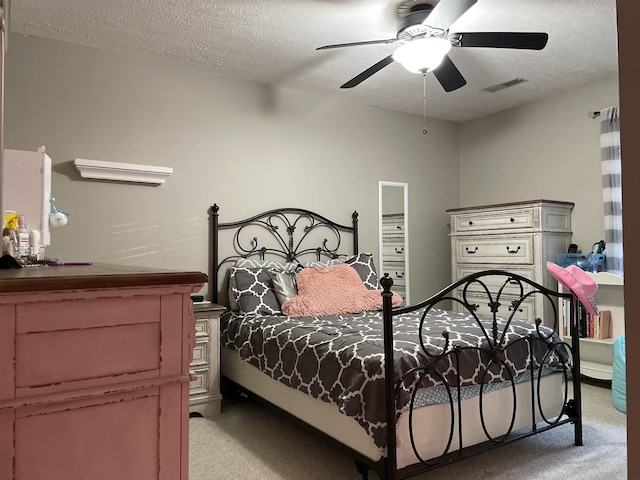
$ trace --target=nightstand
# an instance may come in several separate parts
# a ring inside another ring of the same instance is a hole
[[[190,382],[189,397],[189,409],[190,415],[212,416],[220,413],[221,409],[220,376],[219,357],[220,359],[219,337],[220,333],[219,322],[221,314],[225,311],[225,307],[210,302],[205,300],[204,302],[194,302],[195,329],[196,333],[195,346],[193,353],[193,359],[190,365],[190,370],[197,377]]]

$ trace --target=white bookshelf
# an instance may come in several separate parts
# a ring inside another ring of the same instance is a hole
[[[586,272],[598,283],[598,289],[594,297],[599,310],[611,310],[611,327],[612,331],[611,338],[604,339],[580,338],[581,373],[586,376],[601,380],[611,380],[613,371],[613,344],[616,338],[625,333],[624,306],[624,278],[606,272],[594,273]],[[564,306],[565,318],[568,318],[568,306]],[[571,343],[571,339],[568,335],[563,338],[567,343]],[[563,328],[559,333],[563,336]],[[563,291],[561,285],[559,291]]]

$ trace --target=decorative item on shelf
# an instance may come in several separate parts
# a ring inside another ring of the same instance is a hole
[[[55,227],[64,226],[68,223],[69,214],[65,212],[58,210],[55,205],[55,199],[52,195],[50,198],[51,210],[49,216],[49,220],[51,225]]]
[[[593,297],[598,289],[598,284],[583,270],[575,265],[570,265],[565,268],[548,261],[546,265],[548,271],[560,284],[572,292],[586,309],[590,313],[595,316],[599,315],[598,307]]]
[[[575,265],[585,271],[592,272],[601,272],[605,271],[606,254],[605,251],[606,244],[603,239],[593,244],[592,251],[589,253],[581,253],[577,251],[577,245],[571,244],[569,252],[565,254],[557,254],[556,259],[557,264],[564,268],[570,265]]]

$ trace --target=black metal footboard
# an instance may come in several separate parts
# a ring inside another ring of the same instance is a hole
[[[572,345],[566,344],[556,335],[559,331],[563,300],[571,306],[567,312],[571,325],[575,325],[576,299],[570,294],[555,292],[517,274],[498,270],[490,270],[473,274],[454,283],[429,299],[413,306],[397,309],[392,308],[392,280],[387,275],[382,279],[384,328],[386,425],[396,425],[399,415],[400,397],[411,398],[404,414],[409,416],[409,435],[416,463],[398,469],[396,450],[398,444],[396,428],[387,428],[387,456],[377,468],[380,476],[389,480],[409,477],[536,434],[569,423],[574,423],[575,445],[582,445],[582,425],[579,345],[579,334],[572,335]],[[507,341],[505,332],[514,324],[520,305],[539,295],[549,303],[553,318],[542,319],[536,318],[532,333],[515,341],[526,342],[529,354],[527,379],[517,381],[527,384],[531,397],[531,421],[527,427],[514,429],[517,405],[516,378],[508,373],[507,389],[512,393],[512,411],[506,410],[508,428],[498,434],[491,432],[485,421],[485,390],[489,385],[492,370],[510,371],[507,361],[507,352],[513,345]],[[425,364],[403,372],[399,379],[394,369],[393,326],[394,316],[423,308],[422,321],[433,308],[450,309],[453,303],[454,310],[473,316],[484,337],[482,345],[471,347],[454,345],[449,338],[450,332],[443,331],[443,345],[439,352],[426,348],[420,331],[417,341],[428,360]],[[417,399],[425,375],[437,379],[446,392],[451,419],[448,440],[441,454],[430,458],[422,458],[416,440],[418,432],[430,427],[420,425],[416,419]],[[464,437],[460,369],[461,356],[469,349],[476,349],[478,356],[487,359],[479,376],[478,414],[486,440],[470,446]],[[556,375],[561,375],[563,384],[563,406],[561,412],[546,412],[542,405],[541,386],[545,374],[551,372]],[[479,315],[478,292],[488,308],[489,314]],[[446,357],[447,372],[439,371],[440,360]],[[458,373],[452,377],[451,364]],[[570,380],[572,385],[572,395],[568,395]],[[455,443],[461,447],[451,448]]]

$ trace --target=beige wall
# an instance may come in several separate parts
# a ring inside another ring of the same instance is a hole
[[[327,99],[184,68],[33,37],[13,35],[7,57],[5,148],[32,150],[43,144],[54,161],[53,189],[58,208],[72,213],[69,226],[55,230],[47,254],[65,261],[82,260],[208,271],[208,207],[215,202],[221,206],[221,221],[236,220],[266,209],[288,206],[302,206],[348,224],[352,210],[360,212],[361,250],[377,253],[377,181],[409,182],[409,217],[412,298],[417,299],[439,290],[450,278],[447,208],[543,198],[576,202],[573,216],[574,240],[585,250],[603,236],[599,156],[599,122],[588,117],[586,112],[619,104],[616,78],[460,125],[431,119],[427,136],[422,134],[421,117]],[[164,186],[154,187],[82,180],[71,164],[74,158],[171,166],[175,171]],[[429,252],[416,248],[429,244]]]
[[[599,136],[600,122],[589,117],[587,113],[619,104],[617,77],[526,105],[462,124],[460,135],[460,206],[467,206],[525,200],[548,199],[575,202],[572,218],[573,226],[573,241],[584,251],[589,251],[593,244],[604,237],[604,218],[602,202]]]
[[[437,291],[450,280],[450,263],[446,255],[434,254],[449,249],[446,209],[458,204],[458,124],[431,120],[428,135],[423,135],[421,117],[336,101],[203,72],[38,38],[12,35],[7,56],[5,148],[32,150],[43,144],[54,163],[52,185],[57,207],[71,214],[68,226],[53,231],[48,255],[66,261],[108,262],[208,272],[208,207],[218,202],[222,221],[234,221],[274,207],[295,206],[313,210],[347,225],[354,210],[360,212],[360,250],[378,253],[378,180],[409,182],[411,244],[431,247],[412,250],[412,296],[417,299]],[[164,186],[154,187],[82,180],[71,164],[74,158],[171,166],[175,170]]]

